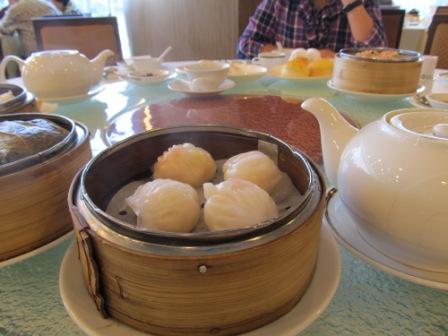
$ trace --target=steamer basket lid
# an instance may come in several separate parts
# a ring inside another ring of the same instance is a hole
[[[346,48],[340,50],[338,54],[339,58],[348,59],[361,60],[371,62],[390,63],[415,62],[421,60],[421,54],[417,52],[408,50],[389,48]],[[394,55],[388,58],[383,55]],[[361,57],[360,53],[364,53],[366,55]]]
[[[44,119],[53,122],[67,130],[68,132],[62,140],[50,147],[35,154],[4,164],[0,165],[0,176],[14,173],[35,165],[43,162],[73,147],[77,141],[77,133],[75,123],[71,119],[58,115],[44,115],[40,113],[17,113],[15,114],[6,114],[0,116],[0,121],[24,121],[36,119]]]

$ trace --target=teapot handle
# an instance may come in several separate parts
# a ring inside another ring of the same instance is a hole
[[[18,64],[20,70],[22,70],[22,68],[25,64],[25,62],[23,60],[16,56],[12,55],[8,55],[1,61],[0,66],[0,81],[2,81],[2,82],[6,80],[6,68],[7,64],[11,61],[13,61]]]

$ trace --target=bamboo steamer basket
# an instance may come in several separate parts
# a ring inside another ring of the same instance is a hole
[[[191,126],[164,129],[138,134],[113,146],[95,157],[74,181],[69,196],[69,201],[75,229],[80,260],[86,285],[99,311],[137,329],[157,335],[237,335],[269,323],[292,309],[304,294],[313,276],[318,250],[321,220],[325,203],[323,178],[309,160],[287,144],[267,134],[219,126]],[[224,231],[191,233],[184,234],[138,231],[132,226],[108,214],[105,210],[114,193],[129,182],[151,174],[148,170],[161,154],[172,145],[189,142],[208,150],[216,161],[244,152],[264,148],[276,153],[280,169],[287,173],[303,196],[303,201],[276,220],[254,228]]]
[[[58,238],[72,229],[69,211],[66,202],[66,198],[72,179],[81,168],[91,157],[88,135],[88,129],[83,125],[61,116],[55,115],[44,115],[37,113],[20,113],[0,116],[0,121],[9,120],[28,120],[37,118],[52,121],[68,130],[68,135],[53,147],[28,157],[0,166],[0,220],[0,261],[4,261],[35,249]]]
[[[381,94],[414,94],[418,88],[419,84],[422,61],[420,54],[416,52],[403,50],[395,50],[399,53],[399,57],[387,60],[381,59],[373,59],[356,56],[357,53],[366,49],[360,49],[352,48],[350,49],[343,49],[335,56],[332,80],[333,85],[338,88],[357,92]],[[396,49],[378,48],[378,50],[394,50]]]

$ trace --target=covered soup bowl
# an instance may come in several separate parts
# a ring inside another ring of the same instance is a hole
[[[325,201],[324,182],[312,163],[292,147],[269,135],[252,131],[218,126],[191,126],[156,130],[136,135],[112,146],[93,159],[73,182],[69,200],[85,281],[90,294],[101,312],[140,330],[160,335],[237,335],[268,323],[289,311],[303,296],[313,275],[319,243],[321,221]],[[208,151],[215,160],[225,159],[238,153],[264,148],[273,153],[281,170],[288,174],[301,196],[299,202],[282,212],[280,217],[258,226],[243,229],[182,233],[137,230],[125,217],[125,212],[111,212],[109,203],[123,187],[134,181],[151,175],[151,167],[160,155],[171,145],[188,142]]]

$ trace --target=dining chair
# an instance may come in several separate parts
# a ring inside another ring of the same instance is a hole
[[[108,60],[107,64],[112,65],[123,59],[122,55],[122,51],[116,17],[90,17],[54,16],[52,17],[43,17],[33,18],[33,24],[35,32],[37,45],[37,50],[72,49],[78,50],[90,59],[94,57],[101,51],[105,49],[111,49],[116,55]]]
[[[383,24],[387,40],[387,46],[393,48],[398,48],[399,46],[402,32],[405,15],[405,10],[401,9],[389,8],[382,8],[381,11]]]
[[[438,6],[436,9],[435,15],[448,15],[448,6]]]
[[[448,69],[448,50],[447,46],[448,36],[448,13],[445,14],[435,14],[432,19],[428,32],[428,36],[425,48],[425,54],[433,55],[438,57],[437,68]]]

